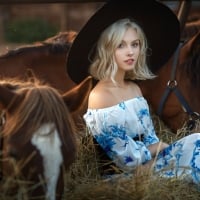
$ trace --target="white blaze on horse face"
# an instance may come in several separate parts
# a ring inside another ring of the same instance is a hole
[[[47,184],[47,188],[46,197],[49,200],[55,200],[56,192],[56,187],[60,170],[61,164],[63,161],[63,159],[61,151],[61,141],[59,137],[59,135],[56,129],[55,130],[55,125],[51,123],[47,123],[49,124],[45,124],[38,129],[34,134],[31,141],[34,146],[38,149],[42,157],[43,157],[44,171],[45,180]]]

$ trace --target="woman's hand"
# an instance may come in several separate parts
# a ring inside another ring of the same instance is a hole
[[[164,149],[169,146],[167,143],[162,142],[158,142],[158,143],[153,144],[149,146],[148,147],[148,148],[151,153],[152,157],[155,157],[158,153]]]

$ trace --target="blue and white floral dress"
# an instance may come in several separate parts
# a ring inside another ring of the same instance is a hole
[[[137,166],[145,163],[152,159],[151,154],[147,147],[152,144],[159,142],[158,138],[156,135],[150,114],[148,105],[145,99],[141,96],[120,103],[110,107],[98,109],[88,109],[84,116],[87,125],[91,133],[96,140],[106,153],[114,162],[118,167],[127,172],[131,172]],[[163,177],[183,177],[192,180],[196,183],[200,183],[200,133],[196,133],[185,137],[170,145],[165,149],[159,153],[156,159],[154,168],[155,172],[159,172]],[[142,138],[137,140],[134,138]]]

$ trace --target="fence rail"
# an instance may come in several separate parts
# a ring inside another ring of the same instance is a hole
[[[19,3],[24,4],[24,3],[28,4],[43,3],[88,3],[92,2],[90,3],[97,2],[106,2],[106,0],[0,0],[0,4],[21,4]]]

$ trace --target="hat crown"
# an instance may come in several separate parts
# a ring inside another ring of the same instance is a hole
[[[138,1],[128,0],[110,0],[94,13],[94,14],[83,27],[78,34],[75,39],[72,45],[68,55],[67,64],[67,71],[72,80],[77,83],[81,82],[88,75],[88,69],[90,62],[88,56],[103,30],[116,21],[123,18],[130,18],[134,20],[143,30],[147,38],[148,44],[152,51],[152,54],[149,61],[149,66],[152,71],[155,72],[163,65],[165,64],[172,55],[178,45],[180,38],[180,27],[179,22],[175,14],[165,5],[155,0],[142,0]]]

